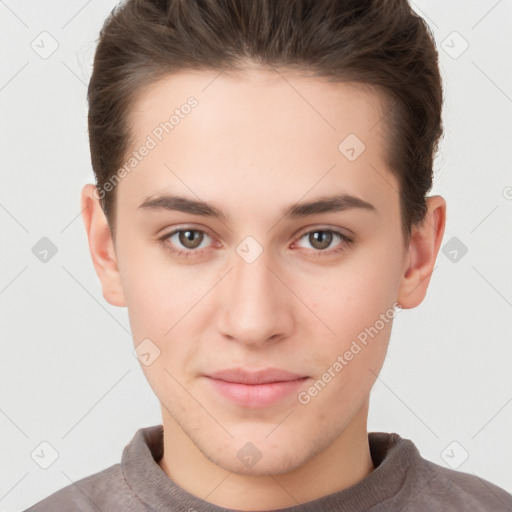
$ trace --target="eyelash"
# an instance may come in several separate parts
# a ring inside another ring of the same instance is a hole
[[[300,240],[311,233],[320,232],[324,232],[331,233],[340,237],[342,242],[338,248],[329,250],[314,250],[313,248],[311,255],[316,256],[328,256],[342,252],[351,246],[354,242],[354,240],[346,235],[336,230],[317,228],[302,234],[297,240]],[[192,255],[196,255],[201,253],[204,249],[195,249],[183,250],[177,249],[167,243],[168,239],[174,235],[181,232],[188,231],[199,232],[211,237],[206,231],[192,228],[182,227],[184,228],[177,229],[159,238],[160,245],[172,254],[176,255],[179,257],[188,257]]]

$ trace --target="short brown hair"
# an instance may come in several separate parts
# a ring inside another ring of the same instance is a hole
[[[241,70],[247,62],[306,71],[331,81],[360,83],[374,87],[381,92],[391,107],[383,121],[389,133],[388,164],[399,183],[402,232],[405,240],[409,241],[412,225],[422,222],[426,212],[426,195],[432,186],[433,162],[442,130],[442,86],[435,43],[428,25],[411,8],[405,0],[126,0],[116,5],[103,24],[96,50],[92,75],[88,89],[88,121],[91,159],[98,190],[102,190],[101,203],[113,235],[115,224],[115,188],[106,194],[103,187],[122,165],[132,142],[128,116],[138,94],[149,85],[166,76],[186,69]]]

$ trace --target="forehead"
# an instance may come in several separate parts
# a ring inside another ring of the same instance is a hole
[[[137,204],[150,194],[166,189],[194,192],[205,200],[224,184],[226,190],[261,197],[271,194],[269,187],[287,191],[290,197],[298,199],[310,190],[324,193],[337,185],[361,196],[382,192],[384,182],[377,176],[387,174],[388,188],[393,189],[394,178],[385,167],[387,146],[382,135],[382,120],[385,110],[383,99],[376,90],[359,84],[330,82],[307,74],[263,68],[231,73],[212,71],[185,71],[168,76],[141,90],[129,114],[128,120],[132,137],[131,152],[151,142],[151,148],[120,185]]]
[[[304,133],[315,131],[340,135],[349,127],[362,137],[378,123],[385,111],[385,99],[378,89],[367,84],[347,82],[330,82],[306,72],[263,67],[246,69],[241,71],[188,70],[166,76],[141,89],[135,97],[128,114],[129,124],[135,134],[148,133],[159,123],[169,119],[173,112],[181,109],[192,96],[200,106],[194,113],[200,112],[201,124],[208,128],[207,123],[216,122],[217,132],[228,131],[234,132],[239,127],[250,128],[253,135],[255,130],[272,134],[272,127],[280,128],[285,125],[289,133]]]

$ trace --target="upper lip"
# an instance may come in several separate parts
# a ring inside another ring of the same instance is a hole
[[[280,382],[291,381],[305,378],[306,376],[293,373],[283,369],[273,368],[269,368],[262,370],[249,371],[242,368],[232,368],[223,370],[208,374],[207,377],[228,382],[247,384],[262,384],[274,382]]]

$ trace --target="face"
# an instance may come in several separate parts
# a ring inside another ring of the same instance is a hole
[[[321,80],[254,69],[235,76],[210,72],[186,72],[165,78],[143,92],[130,116],[135,151],[145,144],[151,148],[117,186],[116,257],[135,344],[146,343],[150,364],[141,366],[161,404],[164,417],[178,425],[207,458],[227,470],[245,474],[279,473],[296,469],[336,441],[340,434],[363,415],[370,391],[385,359],[406,253],[401,233],[398,182],[386,166],[386,144],[380,129],[384,109],[378,94],[349,84],[330,84]],[[215,372],[240,368],[248,372],[277,368],[301,377],[284,384],[229,384],[210,378]],[[244,451],[262,458],[252,467],[244,461]],[[172,128],[161,128],[177,108]],[[313,204],[337,196],[335,201]],[[186,199],[170,201],[170,195]],[[191,201],[201,202],[190,210]]]

